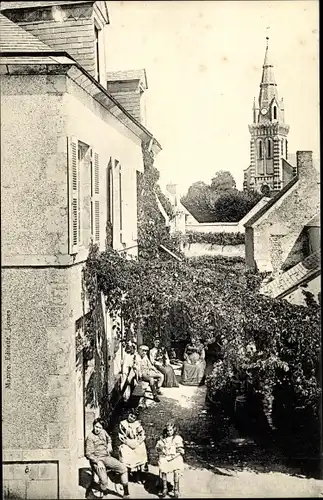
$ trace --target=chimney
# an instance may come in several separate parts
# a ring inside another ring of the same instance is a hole
[[[144,125],[146,125],[146,116],[144,91],[148,88],[145,68],[138,70],[133,70],[110,72],[107,73],[107,89],[110,94],[117,99],[120,104],[135,118]]]
[[[100,2],[90,1],[86,2],[74,1],[46,1],[33,2],[25,1],[17,2],[13,1],[1,2],[1,11],[4,15],[24,29],[31,33],[54,50],[67,52],[72,57],[86,70],[103,85],[105,85],[105,27],[109,24],[109,20],[106,2]]]
[[[313,165],[313,152],[311,151],[297,151],[296,153],[296,157],[297,173],[301,182],[302,180],[307,181],[312,180],[313,174],[314,173],[316,172]]]

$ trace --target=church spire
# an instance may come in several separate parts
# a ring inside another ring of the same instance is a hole
[[[273,98],[275,97],[278,102],[277,84],[274,76],[273,65],[271,64],[268,45],[269,45],[269,39],[270,38],[266,37],[266,47],[262,75],[260,86],[259,101],[259,109],[268,109],[270,105]]]

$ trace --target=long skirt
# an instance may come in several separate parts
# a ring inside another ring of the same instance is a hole
[[[201,361],[195,364],[191,364],[185,361],[184,360],[182,371],[182,377],[181,384],[186,385],[197,386],[202,384],[204,378],[206,365],[205,361]]]
[[[164,376],[163,388],[164,387],[166,388],[179,387],[174,370],[173,370],[172,366],[168,365],[166,366],[158,366],[157,368]]]
[[[129,469],[133,470],[140,466],[144,465],[148,462],[147,453],[145,442],[143,442],[134,449],[131,448],[125,444],[120,445],[119,449],[120,457],[120,461],[126,465]]]

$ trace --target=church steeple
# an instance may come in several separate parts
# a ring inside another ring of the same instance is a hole
[[[250,166],[245,173],[245,188],[249,188],[260,191],[262,186],[266,186],[273,190],[281,189],[284,183],[283,174],[283,160],[287,160],[288,156],[287,137],[289,130],[289,126],[285,124],[284,117],[284,106],[283,99],[279,100],[273,65],[270,58],[269,49],[269,38],[266,36],[266,43],[265,54],[262,71],[258,103],[254,100],[252,109],[253,113],[253,123],[248,127],[251,135],[250,150]]]
[[[269,55],[269,50],[268,43],[270,38],[266,37],[266,47],[261,80],[260,86],[259,101],[259,108],[263,115],[264,114],[261,110],[267,109],[268,110],[271,103],[274,98],[278,101],[278,97],[277,86],[274,75],[273,65],[271,63]]]

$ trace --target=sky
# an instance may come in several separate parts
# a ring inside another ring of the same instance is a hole
[[[169,182],[178,184],[178,191],[183,195],[192,183],[201,180],[209,183],[217,170],[228,170],[233,174],[238,188],[242,188],[243,170],[249,166],[249,150],[250,138],[248,126],[252,121],[253,98],[258,96],[267,35],[279,96],[285,99],[285,122],[290,125],[289,140],[289,151],[310,150],[319,156],[319,68],[318,58],[319,36],[318,4],[317,0],[233,1],[150,1],[108,1],[110,24],[107,30],[107,59],[108,71],[146,68],[148,88],[145,92],[147,127],[160,143],[163,149],[156,158],[155,165],[160,171],[162,188]]]

